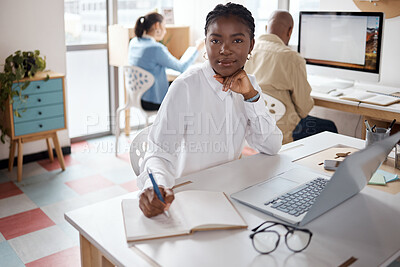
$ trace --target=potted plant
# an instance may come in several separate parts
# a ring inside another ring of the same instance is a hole
[[[25,81],[22,83],[17,83],[24,78],[32,78],[36,72],[45,70],[46,64],[45,58],[40,57],[40,50],[30,51],[22,51],[19,50],[6,58],[4,66],[4,71],[0,73],[0,112],[3,113],[7,105],[8,100],[13,101],[13,97],[18,96],[23,102],[27,97],[27,96],[22,95],[22,91],[29,87],[30,81]],[[4,139],[7,129],[2,125],[0,125],[1,134],[0,139],[2,143],[6,143]],[[14,110],[14,116],[21,117],[19,110]],[[14,87],[12,85],[17,82]],[[48,80],[48,75],[45,80]]]

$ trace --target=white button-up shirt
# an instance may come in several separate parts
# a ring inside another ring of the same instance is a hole
[[[222,91],[222,85],[214,79],[215,73],[208,61],[200,67],[195,67],[180,75],[171,85],[159,111],[148,137],[149,147],[141,167],[141,173],[138,178],[138,187],[142,189],[152,186],[146,170],[150,167],[158,184],[167,187],[172,187],[175,183],[175,179],[185,175],[228,162],[238,158],[242,151],[245,138],[251,147],[262,153],[275,154],[280,150],[282,143],[282,134],[273,118],[269,115],[262,97],[256,102],[245,102],[242,95],[230,91],[226,92]],[[253,75],[248,75],[255,90],[262,92]]]

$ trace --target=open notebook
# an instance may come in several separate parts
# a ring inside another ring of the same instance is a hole
[[[175,199],[169,209],[169,218],[165,213],[151,218],[145,217],[139,207],[139,199],[128,199],[122,200],[122,208],[127,241],[136,241],[166,237],[190,234],[195,231],[199,231],[223,229],[247,228],[247,224],[223,192],[189,190],[175,194]]]
[[[384,95],[361,91],[357,91],[350,94],[343,96],[340,97],[341,99],[355,101],[361,102],[378,105],[385,106],[390,105],[392,104],[400,101],[400,98],[392,96]]]

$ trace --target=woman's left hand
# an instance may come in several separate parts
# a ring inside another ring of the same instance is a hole
[[[223,85],[223,89],[222,90],[226,92],[230,89],[232,91],[243,95],[245,99],[249,99],[257,94],[257,92],[253,87],[245,71],[241,69],[239,69],[239,70],[230,76],[224,77],[218,74],[214,75],[214,78]]]

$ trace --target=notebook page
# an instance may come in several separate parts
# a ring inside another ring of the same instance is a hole
[[[360,101],[376,96],[376,94],[372,93],[365,92],[361,91],[355,91],[355,92],[339,97],[342,99],[358,101]]]
[[[164,213],[148,219],[139,208],[139,199],[126,199],[122,201],[122,208],[127,239],[128,241],[132,241],[177,235],[186,234],[190,232],[190,230],[185,224],[179,205],[175,205],[174,201],[169,210],[169,217]]]
[[[374,96],[363,101],[366,103],[368,103],[380,105],[387,105],[395,103],[400,101],[400,99],[395,97],[383,95],[378,95]]]
[[[217,192],[193,190],[188,190],[176,194],[176,200],[184,200],[184,205],[182,205],[182,212],[185,214],[187,222],[191,229],[200,229],[232,227],[248,226],[223,192]]]

